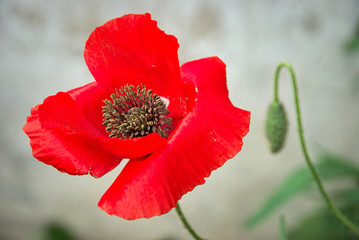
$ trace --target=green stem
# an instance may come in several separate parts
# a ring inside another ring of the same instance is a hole
[[[194,239],[199,240],[205,240],[205,239],[200,237],[194,230],[189,223],[185,217],[180,207],[179,203],[177,203],[176,210],[177,213],[180,219],[184,226]]]
[[[281,240],[289,240],[287,232],[286,227],[285,219],[283,215],[281,215],[280,218],[280,228]]]
[[[315,168],[310,158],[307,150],[303,132],[300,109],[296,79],[293,68],[290,64],[284,62],[279,64],[277,68],[275,73],[274,90],[274,101],[278,101],[278,85],[279,73],[282,67],[286,67],[289,71],[291,75],[293,86],[295,100],[296,110],[297,115],[298,129],[302,150],[307,164],[318,186],[320,192],[332,213],[346,226],[354,233],[359,237],[359,230],[357,226],[351,221],[337,208],[334,205],[326,191],[316,169]]]

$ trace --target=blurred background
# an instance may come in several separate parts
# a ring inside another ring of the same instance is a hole
[[[273,77],[276,65],[282,61],[289,61],[293,66],[297,74],[305,134],[308,140],[309,150],[315,158],[324,149],[359,160],[358,138],[359,134],[359,56],[352,44],[359,25],[359,0],[269,1],[200,0],[186,1],[111,0],[107,1],[93,0],[65,1],[41,0],[0,0],[0,239],[45,239],[44,230],[49,224],[57,229],[68,229],[71,239],[148,239],[153,240],[178,239],[190,239],[174,211],[159,217],[129,221],[108,215],[97,207],[97,202],[119,173],[123,165],[98,180],[88,176],[68,176],[32,158],[29,140],[21,129],[30,113],[30,108],[43,101],[47,96],[83,85],[94,80],[83,59],[84,44],[92,31],[109,20],[130,13],[140,13],[149,12],[162,30],[177,37],[180,44],[179,63],[214,55],[219,56],[227,65],[227,74],[230,97],[234,105],[252,111],[252,120],[249,134],[245,137],[243,149],[238,155],[212,174],[205,185],[199,186],[182,198],[181,202],[183,211],[195,229],[203,236],[210,239],[279,239],[278,217],[280,213],[285,214],[288,228],[294,227],[305,211],[309,212],[318,205],[318,198],[297,198],[285,205],[263,223],[252,229],[246,229],[244,222],[291,171],[304,165],[296,130],[292,90],[288,72],[283,71],[280,87],[280,97],[285,104],[290,124],[285,149],[275,156],[269,152],[264,133],[264,125],[267,109],[272,97]]]

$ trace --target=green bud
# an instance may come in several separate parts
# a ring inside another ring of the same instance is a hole
[[[273,101],[269,107],[266,122],[266,135],[269,141],[271,151],[274,153],[278,152],[282,147],[284,144],[287,128],[287,123],[286,114],[283,106],[280,102],[276,101]]]

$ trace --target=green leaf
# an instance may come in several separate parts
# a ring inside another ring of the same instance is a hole
[[[281,186],[278,187],[271,195],[262,205],[259,210],[249,217],[246,222],[246,226],[250,228],[253,227],[263,220],[269,215],[277,208],[285,203],[293,197],[300,193],[310,189],[312,181],[311,176],[306,168],[301,168],[292,173],[290,176],[288,176]]]
[[[344,47],[345,49],[348,53],[352,53],[358,51],[359,49],[359,23],[358,21],[357,26],[351,37],[351,39],[345,43]]]
[[[46,236],[45,234],[47,240],[75,240],[75,238],[70,230],[61,224],[57,223],[51,223],[46,226],[45,232]]]
[[[61,223],[57,222],[49,222],[43,227],[42,231],[39,232],[27,238],[29,240],[76,240],[78,239],[73,233],[70,229]]]
[[[314,180],[310,172],[307,168],[303,167],[296,170],[289,175],[283,182],[269,197],[256,212],[247,218],[245,225],[249,228],[256,226],[278,208],[300,194],[307,192],[313,189],[313,184]],[[318,170],[320,177],[324,180],[329,180],[343,177],[347,178],[352,177],[359,178],[359,169],[356,165],[352,164],[346,159],[329,153],[324,153],[319,159],[319,163],[314,166]]]
[[[325,152],[319,157],[319,164],[315,165],[319,173],[320,177],[324,179],[324,180],[339,177],[343,177],[343,176],[359,178],[359,167],[351,162],[355,162],[349,159],[342,156],[335,155],[331,153]]]

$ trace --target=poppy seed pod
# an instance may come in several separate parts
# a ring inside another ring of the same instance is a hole
[[[267,116],[266,121],[266,135],[269,141],[271,151],[274,153],[278,152],[282,147],[284,143],[286,135],[287,127],[287,123],[286,114],[283,106],[280,102],[276,101],[273,101],[269,107]]]

